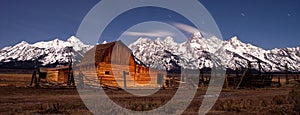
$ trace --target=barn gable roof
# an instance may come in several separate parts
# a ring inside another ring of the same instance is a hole
[[[146,65],[144,64],[138,59],[133,55],[131,49],[126,46],[122,41],[118,40],[119,41],[110,42],[105,44],[101,44],[97,45],[87,52],[86,53],[83,58],[80,65],[82,65],[97,64],[103,60],[106,54],[106,52],[110,51],[116,44],[121,45],[122,45],[126,48],[128,49],[128,50],[132,55],[137,63],[146,67]],[[93,60],[95,61],[93,64]]]

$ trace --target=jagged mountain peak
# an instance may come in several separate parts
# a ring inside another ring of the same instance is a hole
[[[247,63],[248,60],[255,61],[261,61],[263,68],[267,71],[280,71],[284,70],[284,64],[288,63],[292,65],[290,67],[291,71],[300,71],[300,58],[299,47],[295,48],[287,48],[272,50],[265,50],[259,47],[250,44],[244,43],[239,40],[237,36],[233,37],[227,41],[218,39],[217,37],[205,38],[199,33],[195,33],[192,37],[185,42],[181,43],[165,44],[166,43],[159,44],[155,43],[156,40],[147,39],[139,40],[129,45],[135,56],[146,64],[150,65],[152,67],[161,69],[163,64],[166,70],[170,70],[177,65],[178,65],[184,68],[189,68],[196,69],[194,68],[212,67],[213,55],[219,48],[223,48],[225,52],[224,51],[221,58],[225,63],[227,68],[234,69],[238,66],[239,67],[244,68],[248,66]],[[253,62],[253,67],[258,70],[258,65]],[[172,64],[176,62],[176,65]],[[164,41],[169,41],[165,39]],[[171,40],[170,38],[167,39]]]
[[[135,42],[146,42],[152,39],[145,37],[141,37]]]
[[[195,32],[194,34],[193,32],[192,38],[203,38],[204,37],[202,33],[200,32]]]
[[[240,42],[239,38],[237,36],[233,36],[233,37],[229,39],[229,42],[238,42],[236,41]]]
[[[29,43],[25,41],[22,41],[18,44],[29,44]]]
[[[164,40],[164,42],[170,42],[168,43],[173,42],[174,42],[174,40],[172,36],[167,36]]]
[[[71,43],[67,42],[64,41],[57,38],[56,39],[49,41],[43,41],[32,44],[31,46],[41,48],[51,48],[49,47],[56,48],[60,48],[64,47],[71,46]]]
[[[7,62],[11,62],[16,60],[19,61],[31,61],[36,59],[40,59],[38,61],[44,65],[52,64],[57,63],[64,63],[68,62],[67,56],[69,52],[68,49],[70,48],[74,49],[72,53],[74,57],[83,56],[83,53],[90,49],[92,47],[91,46],[83,44],[77,37],[73,36],[71,36],[68,40],[64,41],[57,38],[53,40],[49,41],[43,41],[32,44],[30,44],[24,41],[14,46],[10,46],[2,49],[0,52],[0,63]]]
[[[104,41],[100,44],[106,44],[107,42],[108,41]]]
[[[162,42],[161,38],[159,37],[158,37],[154,40],[157,42]]]
[[[67,41],[70,42],[81,42],[81,40],[75,36],[72,36],[68,38]]]
[[[29,45],[29,43],[25,41],[21,41],[21,42],[15,45],[16,46],[20,46]]]
[[[230,44],[236,47],[241,46],[248,45],[239,40],[240,39],[236,36],[235,36],[231,38],[227,41],[228,43],[229,44]]]

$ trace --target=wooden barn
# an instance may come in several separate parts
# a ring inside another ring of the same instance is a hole
[[[80,71],[83,72],[86,78],[85,81],[87,80],[100,81],[101,86],[118,87],[123,87],[123,88],[147,86],[148,87],[157,87],[162,85],[164,81],[164,73],[149,68],[135,57],[132,52],[122,41],[118,41],[97,45],[85,54],[84,58],[80,64]],[[89,73],[95,73],[98,75],[93,75],[89,76]],[[94,67],[96,72],[90,71]],[[98,78],[90,78],[96,76]]]
[[[48,82],[62,83],[63,84],[68,82],[68,78],[70,74],[71,71],[72,73],[72,69],[70,72],[69,67],[70,66],[59,66],[61,67],[51,68],[40,68],[40,78],[46,80]]]

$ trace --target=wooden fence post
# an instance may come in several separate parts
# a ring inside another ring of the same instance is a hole
[[[289,84],[288,71],[288,64],[286,62],[285,68],[285,72],[286,84],[287,86]]]
[[[126,75],[129,75],[129,72],[123,71],[124,84],[124,89],[127,89],[126,79]]]
[[[278,77],[278,82],[279,88],[281,86],[280,77],[279,75]]]

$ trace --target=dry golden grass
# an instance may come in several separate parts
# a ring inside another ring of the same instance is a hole
[[[0,74],[0,114],[88,114],[86,115],[92,114],[85,106],[80,97],[76,89],[44,89],[26,88],[25,86],[29,85],[31,78],[31,74]],[[300,113],[299,103],[300,104],[300,86],[294,86],[292,87],[271,88],[251,89],[244,89],[240,90],[230,89],[224,89],[221,94],[219,99],[209,114],[250,114],[248,113],[257,114],[295,114]],[[153,99],[149,98],[141,98],[137,99],[130,95],[124,92],[115,90],[106,90],[107,95],[111,95],[110,98],[122,106],[129,109],[138,111],[149,110],[156,108],[162,105],[170,99],[176,90],[166,90],[165,92],[157,94]],[[191,104],[183,114],[197,114],[199,108],[206,90],[206,88],[199,88]],[[176,114],[175,110],[169,110],[170,112]]]
[[[215,105],[211,113],[215,112],[216,111],[222,112],[225,114],[231,113],[242,114],[284,114],[295,115],[299,114],[300,110],[299,108],[300,102],[300,90],[292,90],[286,95],[287,94],[280,95],[276,95],[272,97],[265,97],[249,98],[245,98],[225,99],[220,99]]]

